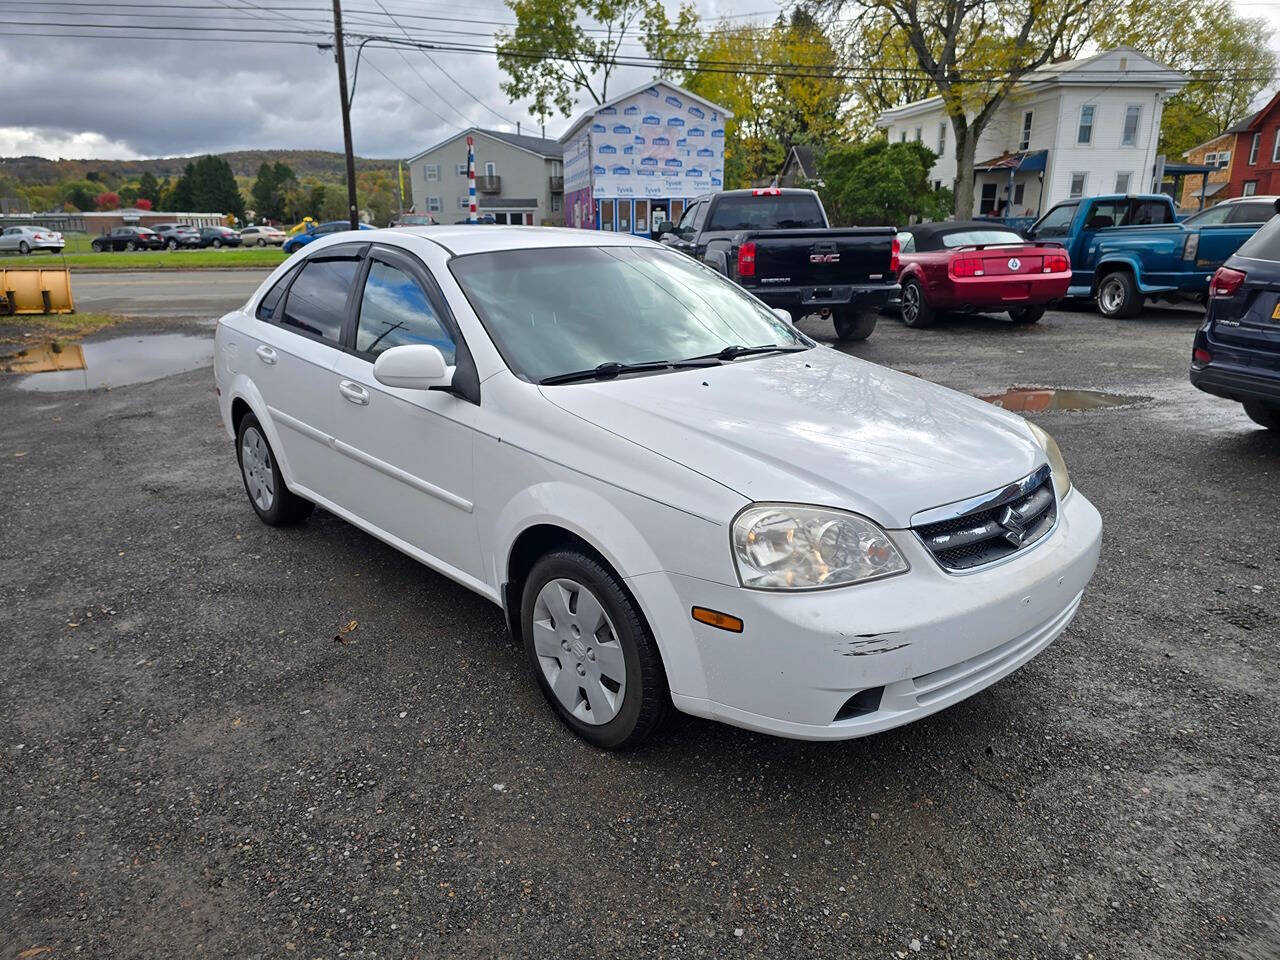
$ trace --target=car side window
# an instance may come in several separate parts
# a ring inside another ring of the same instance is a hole
[[[1103,229],[1121,225],[1126,220],[1128,212],[1128,205],[1126,199],[1116,201],[1101,201],[1094,203],[1087,214],[1084,229],[1089,231]]]
[[[375,259],[371,264],[362,295],[357,326],[355,347],[358,352],[374,356],[394,346],[413,344],[430,344],[440,350],[447,364],[455,364],[456,349],[452,338],[446,330],[422,285],[410,274]]]
[[[1129,217],[1125,225],[1157,225],[1172,222],[1172,212],[1168,204],[1159,201],[1149,200],[1135,200],[1131,202]]]
[[[899,244],[900,253],[910,253],[915,252],[915,238],[912,233],[903,231],[897,234]]]
[[[302,266],[300,274],[289,289],[279,321],[283,326],[291,327],[334,344],[340,343],[348,293],[354,280],[358,265],[357,260],[331,260],[311,259]]]
[[[1049,211],[1033,229],[1036,237],[1045,237],[1064,236],[1068,234],[1077,210],[1077,204],[1071,203],[1058,206]]]
[[[267,293],[260,302],[256,311],[257,318],[269,322],[275,319],[280,302],[292,279],[297,273],[297,267],[286,273]]]
[[[676,233],[686,240],[694,234],[694,221],[698,214],[700,208],[705,208],[706,201],[694,203],[685,210],[676,228]]]
[[[706,219],[706,216],[710,206],[710,202],[704,202],[697,204],[692,226],[695,233],[701,230]]]
[[[1227,219],[1227,223],[1266,223],[1277,212],[1274,204],[1270,202],[1243,202],[1230,205],[1229,215]]]

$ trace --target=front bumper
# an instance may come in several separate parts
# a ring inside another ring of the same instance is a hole
[[[667,573],[644,574],[628,581],[646,611],[662,649],[674,704],[683,711],[769,734],[812,740],[848,739],[886,730],[929,715],[982,690],[1027,662],[1061,634],[1073,617],[1096,566],[1101,542],[1101,518],[1091,502],[1074,490],[1060,504],[1058,526],[1043,541],[1012,559],[960,576],[944,572],[910,531],[892,533],[912,569],[906,574],[881,581],[829,590],[788,594],[749,590]],[[744,631],[736,635],[691,620],[691,606],[707,607],[742,618]],[[870,700],[857,699],[869,690]]]

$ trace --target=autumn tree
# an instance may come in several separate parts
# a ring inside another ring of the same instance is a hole
[[[1059,56],[1075,54],[1086,39],[1077,26],[1088,20],[1093,0],[913,0],[817,0],[829,12],[852,11],[854,30],[883,18],[899,34],[913,55],[916,70],[929,80],[954,131],[957,166],[954,196],[956,216],[968,218],[973,211],[975,154],[978,140],[1020,79]]]
[[[113,210],[120,208],[120,199],[118,193],[107,191],[98,194],[94,197],[93,201],[95,209],[100,211]]]
[[[624,44],[638,39],[650,56],[669,61],[668,69],[674,69],[686,61],[697,33],[698,17],[691,2],[680,7],[674,22],[669,18],[661,0],[505,0],[517,20],[514,28],[496,33],[497,63],[508,79],[499,85],[510,98],[531,98],[530,114],[543,118],[557,113],[569,115],[579,94],[586,94],[596,104],[607,102],[609,80],[617,69]]]

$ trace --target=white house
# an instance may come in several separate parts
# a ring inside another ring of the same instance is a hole
[[[1052,64],[1026,75],[996,112],[978,140],[975,169],[975,214],[999,213],[1008,216],[1036,216],[1058,201],[1072,196],[1150,191],[1153,187],[1163,103],[1188,83],[1184,75],[1128,47],[1120,47],[1085,58]],[[884,111],[876,122],[892,142],[920,140],[940,155],[930,174],[935,186],[953,186],[956,175],[955,135],[938,96]]]
[[[688,199],[723,188],[725,120],[732,115],[722,107],[667,81],[656,80],[592,108],[580,116],[560,138],[564,151],[565,225],[646,235],[663,219],[678,221]]]

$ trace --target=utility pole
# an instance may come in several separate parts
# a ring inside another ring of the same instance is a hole
[[[333,0],[333,11],[336,59],[338,68],[346,169],[350,227],[354,231],[359,228],[359,217],[350,116],[350,106],[346,71],[340,0]]]

